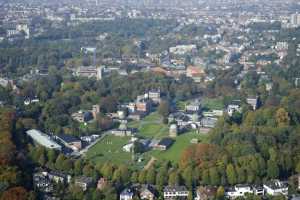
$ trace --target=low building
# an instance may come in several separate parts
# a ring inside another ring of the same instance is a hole
[[[35,189],[36,190],[37,190],[44,193],[49,193],[53,192],[53,190],[54,188],[52,183],[45,174],[41,172],[38,172],[33,174],[33,185]]]
[[[93,114],[91,112],[87,111],[79,111],[75,113],[74,112],[71,116],[73,120],[74,118],[74,120],[79,122],[80,123],[88,122],[89,121],[93,119]]]
[[[161,102],[161,91],[159,90],[151,90],[147,93],[145,93],[149,96],[147,97],[153,101],[153,102],[157,104]]]
[[[157,144],[153,147],[155,150],[159,150],[164,151],[168,149],[173,143],[174,141],[170,138],[165,138],[161,139],[158,143],[159,144]]]
[[[82,177],[76,177],[74,182],[76,186],[80,187],[83,191],[85,191],[90,188],[93,184],[93,179],[90,177],[80,176]]]
[[[152,200],[156,199],[156,192],[154,188],[152,186],[148,185],[143,185],[140,190],[139,193],[140,199],[145,200]]]
[[[202,127],[207,128],[214,128],[218,120],[217,118],[209,117],[205,117],[201,119],[200,123]]]
[[[191,103],[186,105],[185,110],[188,112],[199,112],[201,108],[201,103],[199,101],[195,101]]]
[[[134,130],[132,128],[128,128],[126,123],[121,123],[119,127],[119,128],[111,130],[111,132],[113,135],[123,137],[128,136],[132,136],[134,134]]]
[[[196,193],[196,198],[195,196],[194,200],[213,200],[215,198],[217,191],[217,187],[209,186],[203,187],[205,186],[201,186],[197,188]]]
[[[248,104],[253,108],[251,109],[256,110],[258,107],[258,102],[259,100],[257,96],[255,97],[248,97],[246,101],[247,101],[247,105]]]
[[[178,133],[178,128],[176,124],[171,124],[169,130],[169,136],[172,137],[177,137]]]
[[[251,186],[249,185],[244,185],[240,184],[233,187],[227,188],[226,187],[225,196],[226,197],[232,199],[238,198],[239,197],[243,197],[247,194],[253,194],[253,190]]]
[[[189,192],[185,186],[166,186],[163,191],[164,199],[167,200],[178,199],[178,198],[182,199],[186,199],[188,197],[189,193]]]
[[[195,51],[197,51],[197,46],[193,44],[189,44],[191,45],[179,45],[172,47],[169,48],[169,52],[172,54],[183,55],[187,53],[191,53]]]
[[[188,66],[186,70],[186,76],[191,78],[196,82],[198,83],[202,81],[201,80],[205,73],[203,69],[201,67],[193,66]]]
[[[100,178],[98,181],[97,185],[97,189],[100,190],[102,190],[106,188],[108,184],[108,180],[105,178]]]
[[[147,113],[138,111],[132,113],[130,113],[127,118],[132,120],[139,121],[147,115]]]
[[[50,180],[55,182],[57,183],[61,182],[59,183],[70,183],[71,179],[71,176],[70,175],[60,171],[53,171],[55,170],[48,172],[47,174]]]
[[[136,104],[136,110],[142,112],[149,113],[151,110],[151,102],[148,100],[140,100],[142,101],[138,101]]]
[[[82,148],[82,144],[81,140],[71,135],[62,134],[58,134],[60,135],[55,136],[56,139],[62,143],[67,147],[73,150],[74,151],[78,151]]]
[[[239,100],[236,100],[234,101],[230,104],[228,105],[227,110],[228,115],[231,116],[236,112],[242,113],[240,112],[242,112],[241,103]]]
[[[50,149],[52,149],[61,151],[62,148],[61,145],[57,144],[50,136],[46,134],[41,132],[41,131],[35,129],[31,129],[31,130],[26,131],[26,134],[33,139],[33,141],[40,145]]]
[[[271,180],[263,185],[263,187],[265,191],[266,194],[273,196],[283,195],[286,196],[288,195],[288,184],[285,182],[284,182],[277,180]]]
[[[103,76],[104,68],[104,67],[85,66],[82,66],[78,68],[75,73],[76,76],[91,78],[96,78],[97,80],[101,80]]]
[[[133,190],[129,188],[125,188],[120,194],[120,200],[132,200],[134,195]]]
[[[93,134],[95,135],[86,136],[82,136],[81,135],[80,140],[85,142],[90,143],[94,141],[100,137],[100,135],[97,135]]]

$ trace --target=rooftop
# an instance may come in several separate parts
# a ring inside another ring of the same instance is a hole
[[[35,129],[31,129],[26,132],[32,139],[41,145],[47,147],[45,148],[56,149],[61,149],[61,146],[52,140],[50,136],[46,134],[41,132],[41,131]]]

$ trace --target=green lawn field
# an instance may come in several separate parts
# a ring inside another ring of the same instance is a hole
[[[165,151],[151,151],[146,153],[148,154],[155,157],[156,159],[161,160],[168,160],[172,162],[178,162],[180,159],[181,154],[183,150],[187,148],[188,146],[192,145],[191,140],[195,138],[198,139],[199,142],[207,142],[207,135],[196,133],[198,132],[193,131],[185,133],[184,133],[180,135],[175,138],[175,141],[171,147]]]
[[[112,161],[113,163],[118,164],[123,163],[123,164],[127,163],[131,161],[131,154],[122,150],[122,147],[129,142],[130,138],[131,137],[119,137],[111,135],[107,136],[106,136],[100,141],[88,150],[87,155],[86,153],[86,158],[96,163],[108,161]]]
[[[202,103],[203,107],[209,110],[220,109],[224,109],[224,105],[222,101],[222,99],[212,98],[204,98],[202,101]]]
[[[96,163],[110,161],[116,164],[131,164],[131,154],[122,150],[122,147],[130,141],[130,137],[121,137],[109,135],[100,141],[87,152],[86,158]],[[131,167],[142,167],[150,160],[153,155],[158,161],[168,160],[172,162],[179,162],[181,154],[184,149],[191,145],[191,140],[195,138],[202,142],[207,142],[207,135],[203,134],[196,133],[195,131],[191,131],[186,133],[181,134],[174,139],[175,141],[169,149],[165,151],[150,151],[143,154],[139,156],[144,158],[142,163],[136,163],[136,166]],[[169,128],[168,125],[163,124],[160,116],[156,112],[151,114],[142,120],[138,122],[130,122],[128,127],[133,127],[139,129],[138,135],[144,138],[155,139],[159,139],[164,137],[168,137]]]
[[[144,138],[153,138],[157,139],[168,136],[169,129],[168,125],[163,124],[162,122],[162,118],[157,112],[153,112],[155,113],[152,113],[139,122],[135,121],[128,123],[129,127],[136,128],[138,129],[138,136],[140,136]]]

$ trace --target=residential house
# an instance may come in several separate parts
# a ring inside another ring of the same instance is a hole
[[[185,186],[166,186],[163,191],[164,199],[167,200],[171,200],[180,198],[184,199],[188,199],[187,198],[189,194],[189,192]]]
[[[140,199],[145,200],[152,200],[156,199],[156,192],[154,188],[152,186],[148,185],[143,185],[140,190],[139,193]]]
[[[147,94],[149,99],[150,99],[155,103],[160,103],[161,101],[161,91],[159,90],[150,90]]]
[[[35,189],[41,192],[48,193],[52,192],[53,190],[53,185],[46,175],[44,173],[40,172],[36,173],[34,173],[33,176],[33,185]]]
[[[264,184],[263,187],[265,191],[266,194],[273,196],[283,195],[286,196],[288,195],[288,184],[279,180],[275,179],[276,180],[272,180]]]
[[[108,184],[108,180],[107,179],[102,177],[102,178],[99,179],[97,185],[97,189],[99,190],[103,190]]]
[[[71,176],[70,175],[60,171],[51,170],[53,171],[48,172],[47,175],[50,180],[55,182],[57,183],[61,182],[59,183],[70,183],[71,179]]]
[[[230,104],[228,105],[227,110],[228,115],[231,116],[236,112],[242,113],[240,112],[242,112],[241,103],[239,100],[236,100],[234,101]]]
[[[85,191],[90,187],[91,187],[93,183],[93,179],[90,177],[80,176],[82,177],[76,177],[74,182],[76,186],[80,187],[83,191]]]
[[[134,194],[133,190],[129,188],[125,188],[120,194],[120,198],[118,199],[123,200],[132,200],[134,195]]]
[[[186,70],[186,76],[191,78],[196,82],[198,83],[202,81],[201,80],[204,74],[205,74],[204,70],[200,67],[194,66],[188,66]]]
[[[74,151],[78,151],[82,148],[82,144],[81,140],[76,137],[75,137],[71,135],[64,134],[60,134],[54,137],[56,138],[56,139],[62,143],[67,147],[73,150]]]
[[[255,110],[258,108],[258,103],[259,99],[256,95],[256,97],[248,97],[247,100],[246,100],[249,105],[252,106],[252,109]]]
[[[239,197],[243,197],[247,194],[252,194],[253,192],[252,187],[249,185],[244,184],[246,185],[244,185],[240,184],[233,187],[227,188],[226,187],[225,196],[226,197],[232,199],[238,198]]]
[[[77,112],[72,114],[71,116],[74,120],[79,122],[82,123],[87,122],[93,119],[93,114],[91,112],[87,111],[79,111]]]
[[[195,101],[191,103],[186,105],[185,108],[186,111],[189,112],[199,112],[201,108],[201,103],[199,101]]]
[[[186,126],[190,124],[190,118],[182,112],[176,112],[178,113],[173,113],[168,116],[168,121],[169,123],[173,122],[177,123],[178,126],[182,127]]]
[[[185,53],[190,53],[196,51],[197,51],[197,46],[193,44],[189,45],[179,45],[172,47],[169,48],[169,52],[173,54],[182,55],[187,54]]]
[[[217,191],[217,187],[211,186],[201,186],[197,188],[196,193],[196,198],[195,196],[194,200],[213,200],[215,198]]]
[[[148,100],[143,99],[143,100],[138,101],[136,104],[136,110],[142,112],[149,113],[151,110],[151,102]]]

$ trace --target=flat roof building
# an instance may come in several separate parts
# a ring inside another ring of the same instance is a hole
[[[51,149],[59,150],[60,151],[62,147],[54,141],[52,140],[50,136],[40,131],[35,129],[31,129],[31,130],[26,131],[26,134],[31,137],[34,141],[35,142],[40,145],[45,147]]]

